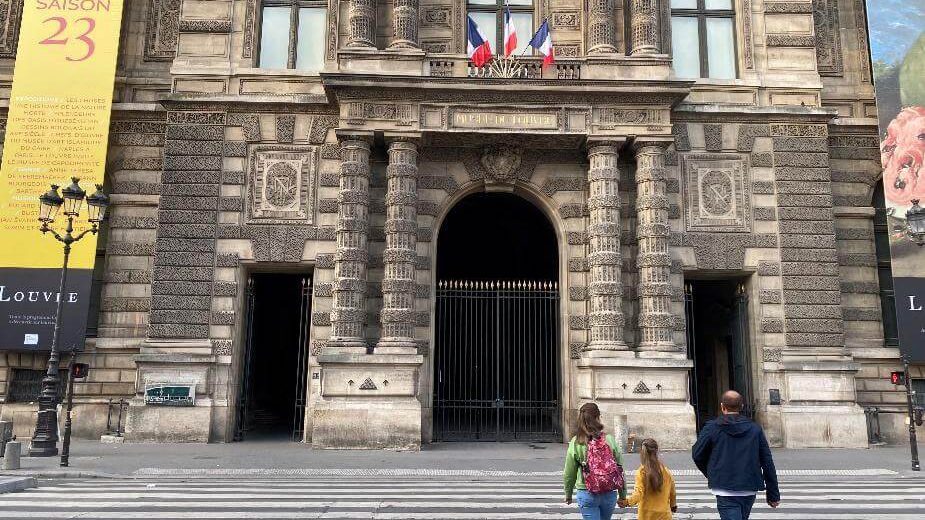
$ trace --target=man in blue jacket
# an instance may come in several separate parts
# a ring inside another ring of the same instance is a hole
[[[738,393],[731,390],[724,393],[721,400],[722,416],[706,423],[692,449],[692,454],[694,462],[707,479],[712,493],[716,496],[718,512],[721,520],[748,520],[758,491],[765,490],[767,503],[773,508],[779,507],[780,497],[777,475],[768,443],[760,426],[739,414],[743,404],[743,397]]]

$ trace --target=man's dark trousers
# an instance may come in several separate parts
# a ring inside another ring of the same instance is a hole
[[[756,498],[755,494],[750,496],[716,496],[717,506],[719,514],[720,520],[748,520],[752,508]]]

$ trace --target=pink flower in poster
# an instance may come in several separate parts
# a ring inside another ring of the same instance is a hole
[[[903,109],[889,125],[886,138],[881,145],[881,159],[882,163],[885,195],[887,200],[897,205],[909,205],[913,199],[925,200],[925,169],[923,169],[923,157],[925,157],[925,108],[915,106]]]

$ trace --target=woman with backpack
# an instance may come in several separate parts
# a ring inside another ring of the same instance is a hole
[[[628,507],[638,506],[638,520],[671,520],[673,512],[677,510],[675,483],[672,475],[666,466],[660,462],[658,452],[658,444],[654,439],[648,438],[643,441],[640,449],[641,465],[636,474],[635,484],[632,495],[628,499],[618,501],[621,507]]]
[[[571,504],[573,492],[577,490],[576,498],[583,520],[611,520],[617,501],[627,498],[622,466],[622,455],[620,447],[611,434],[605,434],[598,406],[594,403],[585,403],[579,410],[576,435],[570,440],[566,456],[564,474],[565,504]]]

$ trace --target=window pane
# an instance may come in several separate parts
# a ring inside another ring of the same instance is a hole
[[[673,66],[676,76],[683,78],[696,78],[700,77],[699,32],[697,19],[693,17],[672,17],[672,42]]]
[[[520,55],[524,50],[528,48],[528,44],[533,35],[533,17],[532,13],[512,13],[512,20],[516,31],[517,37],[518,45],[513,55]],[[532,54],[529,50],[524,54],[528,55]],[[502,45],[501,49],[504,50]]]
[[[734,79],[736,75],[733,27],[733,18],[707,18],[706,23],[709,77],[720,79]]]
[[[497,1],[495,0],[469,0],[468,4],[477,5],[497,5]]]
[[[320,71],[324,64],[326,8],[300,8],[299,13],[299,20],[297,46],[297,58],[296,69],[311,71]]]
[[[511,5],[528,6],[533,5],[533,0],[509,0],[509,4]]]
[[[671,0],[671,8],[676,9],[697,9],[697,0]]]
[[[733,10],[732,0],[705,0],[705,8],[708,10]]]
[[[262,13],[261,41],[259,65],[263,68],[288,68],[288,56],[291,8],[287,7],[264,7]]]
[[[477,25],[487,41],[489,42],[493,54],[497,54],[497,42],[496,13],[492,12],[470,12],[469,14],[473,20]]]

